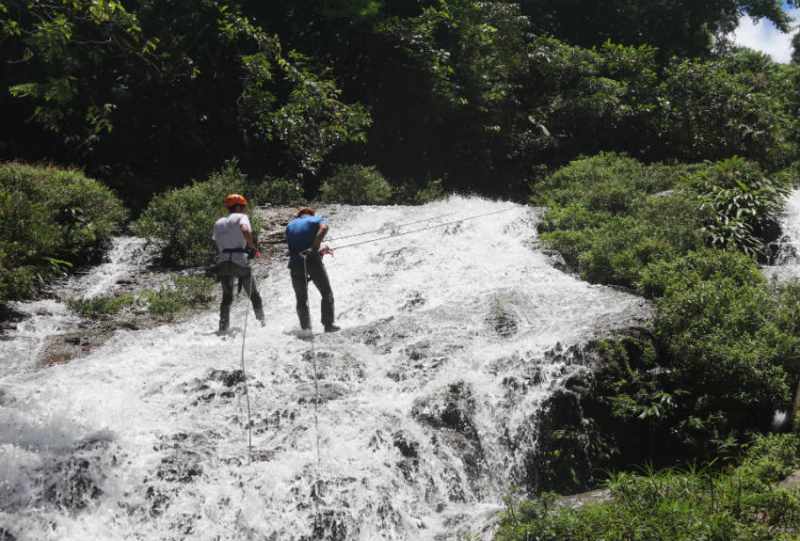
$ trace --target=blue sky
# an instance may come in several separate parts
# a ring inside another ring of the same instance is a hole
[[[789,62],[792,52],[791,39],[797,28],[789,34],[784,34],[777,30],[771,22],[763,20],[756,24],[747,16],[740,18],[739,26],[735,32],[734,39],[736,43],[748,47],[765,52],[778,62]],[[796,21],[795,26],[800,23],[800,9],[792,9],[786,8]]]

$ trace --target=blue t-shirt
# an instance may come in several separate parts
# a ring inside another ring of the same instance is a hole
[[[320,224],[327,224],[327,219],[321,216],[303,215],[290,221],[287,226],[286,231],[286,237],[291,259],[291,261],[296,261],[301,259],[299,253],[311,247],[318,230]]]

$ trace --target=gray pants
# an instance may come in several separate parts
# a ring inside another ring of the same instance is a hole
[[[321,304],[321,319],[323,326],[327,328],[334,323],[334,299],[332,290],[322,258],[319,254],[313,253],[306,257],[305,266],[302,259],[291,261],[289,266],[291,275],[292,283],[296,298],[296,310],[302,329],[311,329],[308,301],[308,280],[312,281],[319,291],[322,297]]]
[[[223,294],[220,310],[219,330],[224,332],[228,330],[230,322],[230,310],[233,300],[236,279],[239,278],[242,282],[243,290],[247,293],[251,300],[256,317],[260,321],[264,321],[264,316],[262,300],[257,288],[249,267],[243,267],[232,262],[224,262],[217,265],[216,270],[218,276],[221,282]]]

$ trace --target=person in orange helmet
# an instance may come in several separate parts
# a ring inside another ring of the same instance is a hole
[[[247,199],[239,194],[231,194],[224,198],[224,205],[229,211],[229,215],[218,219],[214,225],[212,237],[216,244],[218,252],[216,270],[222,284],[223,294],[220,308],[219,333],[227,333],[230,322],[230,309],[233,299],[235,278],[239,278],[243,288],[248,292],[257,319],[263,327],[265,323],[262,300],[252,276],[249,259],[260,256],[254,241],[251,223],[246,213]]]
[[[308,302],[308,281],[312,280],[322,296],[321,305],[321,319],[325,332],[334,332],[340,329],[334,322],[334,300],[331,285],[322,258],[327,253],[332,253],[328,247],[321,247],[321,243],[328,231],[328,226],[324,218],[316,215],[314,209],[307,207],[299,208],[294,219],[289,222],[286,229],[286,238],[290,255],[289,266],[292,283],[296,298],[296,308],[301,328],[305,331],[310,331],[311,323]]]

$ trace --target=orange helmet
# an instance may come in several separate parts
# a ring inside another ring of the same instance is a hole
[[[315,215],[315,211],[313,208],[307,207],[301,207],[303,208],[299,208],[296,214],[296,217],[300,217],[304,215],[311,215],[311,216]]]
[[[229,209],[237,205],[246,206],[247,204],[247,199],[243,196],[239,194],[230,194],[225,197],[224,202],[224,206]]]

